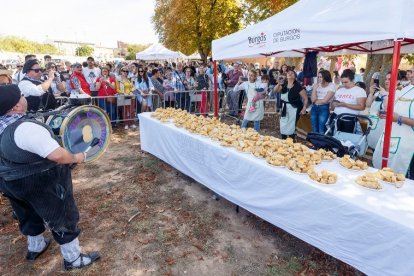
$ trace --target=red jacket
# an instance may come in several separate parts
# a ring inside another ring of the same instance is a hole
[[[89,95],[91,95],[89,85],[86,80],[82,72],[73,72],[70,78],[70,85],[72,89],[77,89],[80,87],[83,91]]]

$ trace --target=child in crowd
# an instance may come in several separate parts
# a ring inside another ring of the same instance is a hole
[[[256,110],[256,102],[263,99],[267,97],[268,92],[270,77],[267,75],[262,75],[261,77],[261,81],[263,88],[258,88],[257,91],[258,92],[254,98],[253,98],[251,107],[249,108],[249,112],[255,112]]]

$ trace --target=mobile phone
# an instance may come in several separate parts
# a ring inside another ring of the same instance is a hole
[[[241,80],[243,81],[247,81],[249,79],[245,77],[242,77]]]
[[[378,88],[379,86],[379,79],[374,79],[374,83]]]

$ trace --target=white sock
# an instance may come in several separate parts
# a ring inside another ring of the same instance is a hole
[[[78,237],[72,241],[68,243],[61,245],[60,247],[63,257],[67,262],[71,262],[73,266],[80,266],[81,262],[80,253],[80,249]],[[88,257],[83,257],[83,261],[84,265],[91,263],[91,259]]]
[[[46,245],[45,240],[42,233],[41,235],[33,236],[28,235],[27,238],[28,250],[32,252],[41,252],[44,248]]]
[[[80,249],[78,237],[72,241],[68,243],[61,245],[60,246],[61,253],[64,259],[69,262],[73,262],[75,259],[79,257],[80,253]]]

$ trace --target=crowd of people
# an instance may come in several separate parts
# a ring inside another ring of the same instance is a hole
[[[53,109],[56,96],[67,96],[83,94],[97,98],[96,104],[107,111],[113,125],[118,119],[123,119],[125,129],[136,128],[136,115],[140,112],[151,111],[160,106],[179,108],[192,112],[197,109],[200,114],[206,115],[212,108],[212,91],[214,86],[213,65],[210,60],[206,63],[190,61],[186,62],[168,62],[154,63],[138,62],[98,63],[90,56],[82,63],[53,63],[50,56],[44,56],[42,64],[34,55],[28,55],[24,64],[18,64],[16,72],[8,77],[7,81],[17,84],[28,102],[28,110]],[[219,107],[227,111],[228,116],[242,119],[241,127],[246,128],[251,121],[255,130],[260,131],[260,122],[264,118],[266,99],[270,99],[276,102],[276,108],[280,115],[280,134],[283,139],[290,137],[295,139],[297,122],[301,116],[310,113],[311,128],[313,132],[324,134],[327,130],[328,123],[341,113],[369,115],[374,124],[367,141],[372,149],[379,148],[385,123],[382,118],[385,112],[389,87],[390,75],[381,76],[379,72],[375,73],[369,82],[364,83],[364,67],[357,73],[354,67],[332,74],[328,70],[320,69],[316,78],[306,80],[303,73],[290,66],[276,61],[269,67],[247,64],[239,62],[218,64],[217,86],[219,90]],[[413,84],[413,75],[411,70],[399,72],[398,88],[402,91]],[[356,132],[361,126],[357,122],[349,128]],[[396,116],[397,124],[407,122]],[[196,103],[190,98],[194,95],[198,97]],[[384,87],[379,84],[383,79]]]
[[[18,65],[15,73],[0,66],[0,182],[0,192],[9,199],[19,223],[21,233],[27,236],[27,260],[36,260],[49,246],[51,241],[44,237],[45,223],[50,229],[54,239],[60,246],[66,270],[86,267],[101,258],[98,252],[82,253],[79,243],[79,213],[73,196],[70,164],[82,163],[87,157],[87,152],[73,154],[60,146],[50,127],[26,116],[27,111],[55,109],[57,96],[77,96],[96,97],[96,104],[105,109],[112,121],[116,121],[120,94],[124,103],[121,116],[132,123],[124,128],[135,127],[136,111],[150,111],[161,105],[193,111],[194,106],[187,91],[193,91],[200,99],[197,104],[201,114],[207,114],[209,110],[210,90],[214,85],[212,63],[178,63],[147,64],[140,62],[99,64],[90,56],[84,64],[66,62],[62,64],[53,63],[47,55],[42,63],[32,55],[27,55],[24,63]],[[246,128],[251,121],[256,131],[260,131],[260,124],[265,112],[265,99],[275,99],[280,113],[280,134],[283,139],[295,138],[296,125],[300,117],[310,111],[312,132],[325,133],[327,121],[341,114],[368,114],[375,124],[368,138],[369,146],[374,149],[373,165],[380,169],[382,160],[383,135],[390,85],[390,73],[384,76],[384,88],[378,83],[382,76],[376,72],[368,86],[363,82],[363,78],[351,68],[332,76],[327,70],[319,70],[316,81],[310,89],[301,73],[284,64],[280,66],[276,60],[271,69],[238,63],[228,64],[219,63],[217,86],[225,93],[220,93],[220,107],[227,107],[229,116],[242,116],[241,128]],[[392,137],[388,166],[414,180],[414,117],[414,106],[414,75],[410,70],[400,75],[394,106]],[[357,128],[357,122],[352,128]]]

